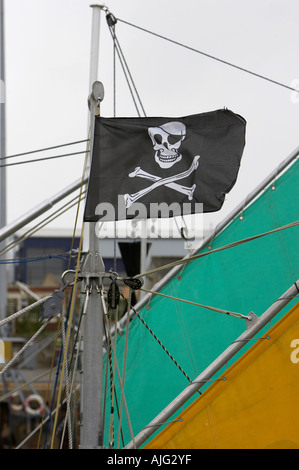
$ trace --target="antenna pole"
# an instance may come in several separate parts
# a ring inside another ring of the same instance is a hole
[[[81,394],[81,416],[80,449],[98,449],[103,447],[103,414],[102,410],[103,380],[103,309],[100,292],[102,285],[102,280],[105,269],[102,259],[99,253],[99,241],[96,235],[96,223],[88,223],[87,231],[84,236],[83,250],[87,252],[80,275],[83,279],[83,291],[85,295],[85,303],[86,309],[83,321],[83,348]],[[99,103],[103,98],[103,88],[101,83],[97,81],[99,46],[99,38],[101,5],[92,5],[92,29],[89,100],[90,114],[90,127],[91,131],[90,140],[91,144],[90,149],[92,154],[95,117],[99,108]],[[90,171],[91,163],[90,159],[88,171]]]
[[[4,84],[5,74],[4,67],[5,69],[4,54],[4,11],[3,0],[0,0],[0,78],[0,147],[1,157],[5,156],[6,149],[5,128],[5,93]],[[6,265],[0,265],[0,320],[5,318],[7,313],[7,286]],[[6,168],[2,167],[0,170],[0,229],[6,225]],[[0,330],[0,336],[8,336],[5,332],[6,328],[5,327]],[[5,248],[6,242],[0,242],[0,251]]]

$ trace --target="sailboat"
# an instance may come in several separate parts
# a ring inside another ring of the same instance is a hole
[[[94,234],[94,222],[82,234],[76,267],[62,274],[62,288],[45,299],[40,299],[28,307],[41,307],[42,327],[60,313],[60,332],[63,342],[57,365],[60,381],[56,381],[52,404],[40,402],[35,409],[27,401],[25,411],[39,423],[17,447],[30,446],[31,438],[40,435],[37,448],[61,447],[65,439],[69,448],[92,449],[156,449],[166,449],[299,448],[296,425],[298,421],[296,368],[298,363],[296,334],[299,319],[298,298],[299,289],[297,236],[298,224],[298,147],[220,223],[213,232],[181,260],[122,279],[114,272],[105,272]],[[119,287],[125,283],[130,292],[143,292],[141,299],[132,305],[129,297],[124,299],[128,311],[120,318],[117,314]],[[95,76],[91,76],[90,110],[93,121],[103,97],[103,89]],[[49,202],[31,211],[22,221],[0,230],[1,241],[49,206]],[[82,191],[89,178],[84,173],[82,178],[53,198],[54,202],[77,190]],[[142,279],[153,272],[166,272],[149,290],[143,287]],[[109,278],[110,287],[108,301],[96,282],[104,277]],[[68,289],[72,290],[67,312],[61,315],[62,302]],[[79,282],[82,292],[79,315],[74,310]],[[102,7],[94,7],[94,27],[96,32],[99,11]],[[115,19],[108,9],[104,7],[112,28]],[[2,369],[2,378],[14,363],[14,359]],[[74,441],[74,431],[79,434],[78,442]],[[19,413],[24,411],[25,404],[21,403]],[[57,444],[57,436],[62,434],[61,443]],[[9,398],[18,391],[9,390]]]

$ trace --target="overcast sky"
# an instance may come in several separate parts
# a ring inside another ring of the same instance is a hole
[[[219,222],[284,159],[299,145],[299,96],[290,90],[253,76],[151,35],[118,21],[116,25],[116,33],[132,75],[147,116],[179,117],[226,107],[243,116],[247,122],[246,146],[237,182],[220,212],[203,218],[206,226]],[[87,138],[88,109],[87,104],[89,77],[92,9],[88,0],[5,0],[5,28],[6,154],[10,155],[79,140]],[[299,0],[137,0],[112,0],[105,4],[116,17],[287,85],[299,88],[299,63],[298,56],[299,34],[298,22]],[[81,176],[84,156],[80,155],[45,162],[7,167],[7,223],[12,221]],[[99,79],[105,87],[105,97],[101,107],[101,114],[106,117],[113,116],[113,47],[104,12],[101,16]],[[134,104],[120,68],[117,68],[116,116],[137,116]],[[85,150],[83,145],[13,159],[9,162],[76,151]],[[76,211],[72,211],[50,225],[55,228],[72,228]]]

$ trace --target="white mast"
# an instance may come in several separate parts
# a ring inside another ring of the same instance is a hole
[[[83,279],[84,288],[86,297],[86,314],[84,320],[83,343],[83,361],[81,389],[81,418],[80,449],[94,449],[103,447],[103,418],[102,414],[103,374],[103,309],[100,292],[102,281],[102,275],[105,270],[103,262],[99,252],[99,241],[95,233],[96,223],[89,223],[84,235],[83,250],[87,252],[80,275]],[[95,116],[99,103],[103,98],[103,90],[101,84],[97,81],[98,65],[100,21],[101,5],[90,5],[93,9],[92,27],[89,100],[90,108],[90,157],[92,153]],[[91,161],[89,161],[88,171],[90,171]]]
[[[4,13],[3,0],[0,0],[0,55],[1,53],[0,62],[0,153],[1,157],[5,156],[6,149],[5,128],[5,91],[4,87],[5,81],[4,42]],[[0,167],[0,229],[6,225],[6,167]],[[6,265],[0,265],[0,320],[6,318],[7,302],[7,288]],[[5,241],[0,244],[0,251],[5,247]],[[5,336],[3,328],[0,332],[0,336]]]

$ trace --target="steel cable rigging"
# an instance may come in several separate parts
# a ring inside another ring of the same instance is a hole
[[[130,26],[150,34],[187,49],[219,62],[223,64],[234,68],[245,73],[252,75],[256,77],[267,81],[271,83],[285,88],[298,93],[299,91],[298,89],[292,87],[262,75],[244,68],[232,63],[214,56],[194,48],[186,45],[174,40],[148,30],[139,26],[133,24],[117,17],[117,21],[119,21]]]
[[[53,146],[40,149],[37,149],[12,155],[3,157],[0,157],[0,161],[21,156],[29,155],[35,153],[43,152],[44,151],[51,150],[67,146],[74,145],[81,143],[88,142],[88,139],[83,139],[85,140],[81,140],[63,144]]]

